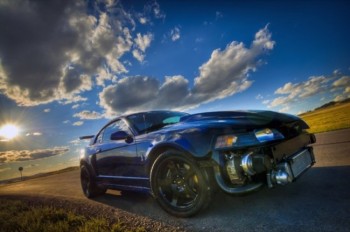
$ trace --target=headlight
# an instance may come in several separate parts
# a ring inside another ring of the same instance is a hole
[[[251,146],[259,144],[259,142],[254,135],[255,134],[249,133],[243,133],[245,134],[231,135],[225,135],[217,137],[215,145],[215,149],[225,148],[236,147],[240,147]]]
[[[234,145],[237,141],[237,136],[233,135],[226,135],[222,136],[219,136],[216,141],[215,148],[225,148],[234,146]]]
[[[275,129],[274,129],[264,128],[266,129],[262,129],[256,130],[250,133],[244,133],[235,135],[231,134],[232,135],[226,135],[218,136],[216,140],[215,147],[215,149],[225,148],[236,147],[243,147],[259,145],[261,143],[277,140],[284,139],[284,137],[280,132]]]

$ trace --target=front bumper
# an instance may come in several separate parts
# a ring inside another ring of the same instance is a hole
[[[276,165],[276,168],[266,173],[267,179],[267,183],[269,187],[273,187],[276,184],[284,185],[293,182],[312,166],[315,162],[315,160],[312,147],[308,147],[285,159],[281,162]]]
[[[220,161],[214,168],[215,178],[221,189],[228,193],[243,193],[257,189],[265,182],[270,188],[276,185],[284,185],[293,182],[298,178],[314,164],[315,160],[313,152],[313,148],[309,145],[315,142],[315,137],[313,134],[303,133],[293,138],[276,144],[272,144],[259,147],[246,148],[245,150],[228,150],[217,153]],[[264,175],[266,178],[264,182]]]

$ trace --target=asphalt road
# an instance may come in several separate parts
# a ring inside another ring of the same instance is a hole
[[[350,231],[350,129],[317,134],[317,142],[314,147],[317,164],[308,171],[296,182],[286,186],[282,186],[271,189],[264,188],[260,191],[246,196],[238,197],[233,197],[220,192],[216,195],[208,209],[192,218],[181,219],[170,216],[161,209],[150,196],[134,193],[122,193],[118,191],[108,191],[106,195],[96,198],[94,201],[138,215],[144,216],[176,226],[180,226],[190,231]],[[37,195],[62,196],[75,199],[83,199],[87,201],[93,201],[84,198],[80,188],[79,171],[73,171],[12,184],[0,187],[0,195],[16,194],[29,195]]]

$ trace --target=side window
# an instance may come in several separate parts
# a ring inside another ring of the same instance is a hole
[[[110,138],[111,134],[118,131],[125,131],[128,133],[130,133],[128,126],[121,120],[118,120],[108,125],[100,134],[97,139],[98,144],[99,143],[103,143],[111,141]]]

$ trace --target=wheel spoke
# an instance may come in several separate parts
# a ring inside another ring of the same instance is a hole
[[[185,173],[184,177],[186,181],[187,183],[189,179],[195,175],[195,172],[191,169],[189,170]]]
[[[170,187],[172,183],[172,182],[170,177],[166,177],[162,179],[158,179],[158,183],[159,183],[161,187]]]
[[[197,197],[198,193],[195,192],[192,188],[188,187],[187,186],[185,190],[186,196],[187,196],[192,199],[195,199]]]
[[[168,164],[167,167],[170,171],[172,175],[180,174],[179,173],[179,171],[178,164],[171,160]]]
[[[171,205],[175,206],[179,206],[177,205],[178,203],[179,194],[175,191],[174,193],[173,191],[173,195],[171,201]]]

